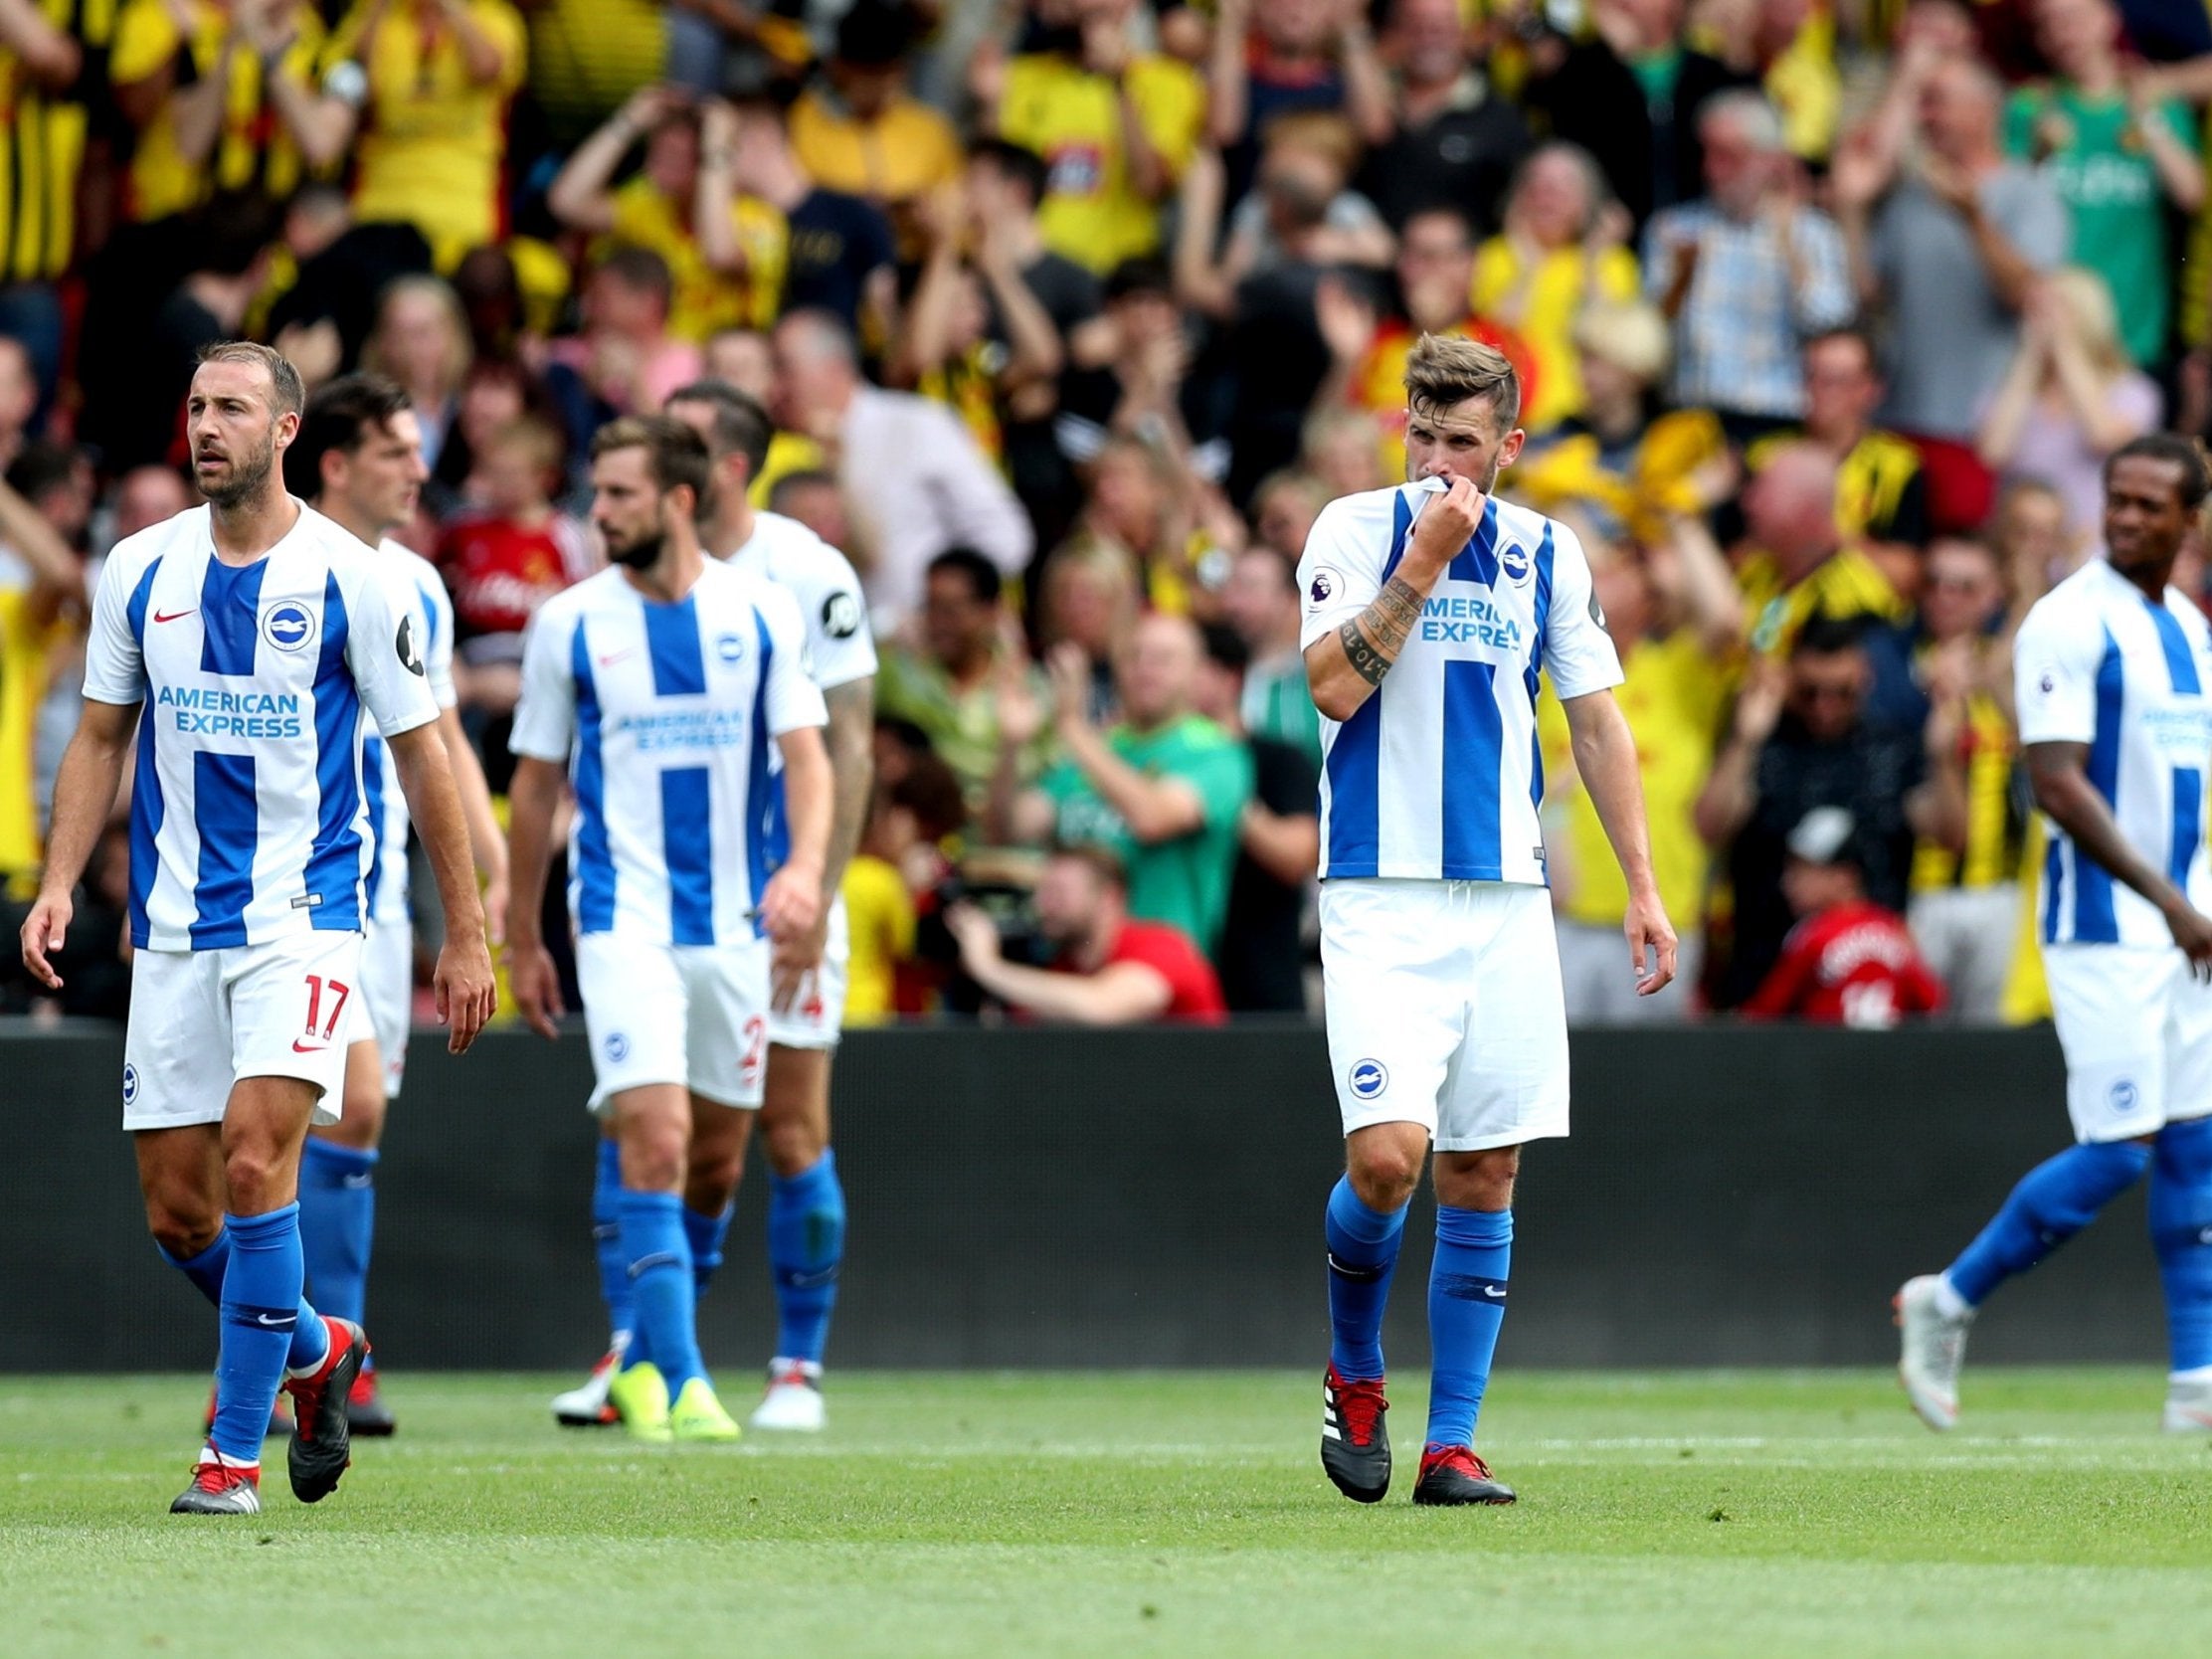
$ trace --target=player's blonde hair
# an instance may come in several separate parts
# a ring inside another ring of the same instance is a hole
[[[1521,395],[1517,372],[1503,353],[1493,347],[1461,336],[1424,334],[1409,353],[1403,379],[1411,412],[1439,414],[1473,398],[1489,401],[1502,433],[1514,429],[1521,410]]]
[[[269,346],[245,339],[213,342],[202,348],[198,355],[198,364],[231,363],[261,367],[269,377],[272,389],[271,404],[273,415],[302,414],[305,403],[304,387],[298,371],[290,361]]]

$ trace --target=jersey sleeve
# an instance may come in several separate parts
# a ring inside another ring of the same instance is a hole
[[[1304,609],[1300,640],[1302,650],[1334,633],[1373,602],[1381,590],[1383,568],[1389,557],[1394,492],[1378,492],[1372,495],[1340,498],[1326,506],[1313,524],[1297,571]]]
[[[143,701],[147,690],[140,637],[147,595],[142,591],[149,570],[138,561],[111,556],[94,589],[87,639],[82,694],[89,700],[125,707]]]
[[[770,733],[779,737],[793,730],[827,725],[827,711],[822,693],[810,675],[806,655],[806,632],[798,614],[797,601],[785,590],[766,588],[755,602],[771,642],[766,683],[761,687]]]
[[[1605,626],[1585,554],[1572,530],[1555,522],[1550,528],[1554,543],[1551,601],[1546,621],[1543,666],[1563,702],[1619,685],[1624,678],[1616,650]]]
[[[574,637],[580,622],[566,606],[550,605],[540,610],[526,631],[518,700],[512,722],[508,749],[512,754],[566,767],[576,732],[576,684],[570,658]]]
[[[435,720],[441,711],[430,686],[425,658],[427,628],[411,585],[388,571],[364,568],[358,578],[339,587],[349,607],[345,656],[362,702],[384,737],[394,737]]]
[[[2096,734],[2097,678],[2104,651],[2104,631],[2094,611],[2084,615],[2079,604],[2068,607],[2055,594],[2038,603],[2023,624],[2015,645],[2015,697],[2020,741],[2023,745],[2046,742],[2093,742]]]
[[[846,558],[826,543],[818,543],[813,550],[811,578],[803,591],[794,589],[804,607],[814,682],[825,691],[876,674],[878,662],[858,579]]]

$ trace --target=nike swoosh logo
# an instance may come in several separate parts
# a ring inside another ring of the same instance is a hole
[[[1505,1299],[1507,1291],[1493,1287],[1484,1287],[1483,1296],[1493,1299]]]
[[[157,611],[152,619],[158,624],[178,620],[196,613],[197,608],[190,608],[183,611],[165,614]]]
[[[259,1325],[265,1327],[277,1327],[291,1322],[283,1316],[267,1314],[257,1314],[254,1321]]]
[[[310,1053],[327,1051],[328,1043],[314,1044],[306,1044],[295,1038],[292,1048],[295,1053]]]
[[[625,660],[636,654],[635,648],[599,656],[595,659],[600,666],[610,666]]]

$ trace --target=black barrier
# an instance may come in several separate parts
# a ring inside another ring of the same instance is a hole
[[[1128,1032],[943,1029],[859,1033],[836,1070],[839,1161],[852,1218],[832,1359],[854,1367],[1320,1366],[1325,1355],[1321,1207],[1339,1163],[1336,1112],[1320,1033],[1293,1026]],[[2028,1167],[2067,1140],[2059,1056],[2049,1031],[1857,1033],[1778,1028],[1578,1033],[1574,1138],[1532,1148],[1524,1175],[1504,1361],[1510,1365],[1670,1366],[1883,1363],[1895,1358],[1887,1299],[1904,1276],[1944,1264]],[[501,1033],[457,1062],[428,1031],[417,1039],[384,1154],[371,1328],[389,1368],[583,1368],[603,1336],[587,1217],[593,1147],[585,1047]],[[0,1167],[0,1370],[165,1369],[206,1364],[215,1334],[207,1309],[145,1239],[119,1111],[119,1039],[107,1030],[0,1038],[0,1085],[12,1154]],[[2002,1291],[1975,1330],[1976,1360],[2146,1361],[2162,1355],[2162,1314],[2136,1194],[2027,1282]],[[701,1317],[709,1361],[732,1373],[765,1360],[772,1345],[757,1151],[724,1268]],[[1420,1359],[1428,1225],[1415,1213],[1389,1334],[1405,1364]]]

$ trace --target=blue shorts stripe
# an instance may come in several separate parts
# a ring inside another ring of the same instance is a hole
[[[705,766],[667,769],[659,774],[663,857],[669,882],[671,941],[680,947],[715,944],[713,874],[711,860],[711,773]]]

